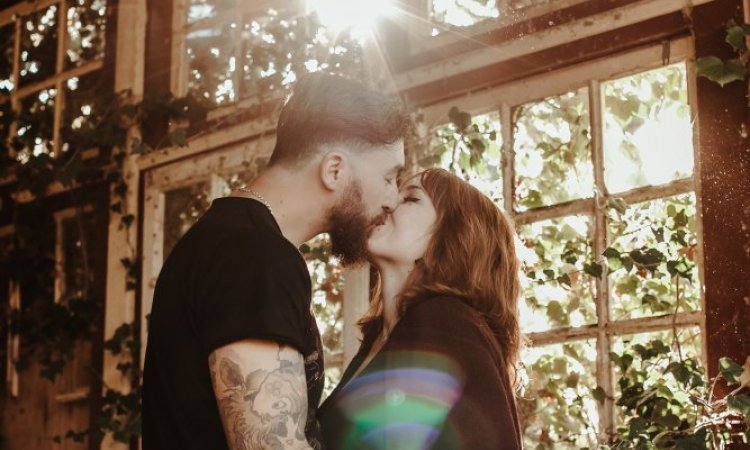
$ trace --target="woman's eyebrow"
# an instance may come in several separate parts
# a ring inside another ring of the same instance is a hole
[[[418,185],[412,184],[411,184],[402,188],[402,191],[406,192],[418,190],[419,191],[423,191],[422,187]]]

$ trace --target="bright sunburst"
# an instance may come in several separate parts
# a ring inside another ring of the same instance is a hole
[[[391,11],[392,5],[390,0],[309,0],[309,8],[318,14],[323,24],[335,32],[341,32],[349,29],[354,36],[366,36],[371,32],[378,19]]]

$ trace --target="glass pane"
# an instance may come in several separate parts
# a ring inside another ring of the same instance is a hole
[[[208,182],[201,182],[192,185],[167,191],[165,194],[163,251],[164,261],[166,259],[176,243],[179,240],[210,206],[210,187]]]
[[[299,74],[323,70],[353,77],[361,77],[361,43],[350,33],[334,34],[320,23],[320,19],[315,14],[297,18],[287,16],[274,10],[269,10],[265,15],[248,17],[242,23],[242,78],[241,95],[245,97],[285,88],[293,83]]]
[[[243,21],[242,28],[242,95],[246,97],[257,93],[259,94],[279,87],[274,82],[278,75],[278,71],[285,67],[290,60],[288,49],[280,49],[277,44],[277,36],[273,27],[269,27],[273,22],[276,15],[272,10],[266,16],[254,16]],[[291,24],[296,25],[296,20],[284,21],[289,34],[295,35],[289,28]]]
[[[15,28],[13,24],[0,27],[0,98],[12,91],[15,86],[13,75],[13,60],[14,46]]]
[[[188,23],[193,23],[198,21],[215,17],[219,14],[233,13],[236,7],[236,0],[189,0],[187,19]]]
[[[583,340],[526,349],[522,355],[525,376],[528,380],[523,394],[518,399],[518,406],[525,448],[545,450],[597,448],[596,436],[599,417],[592,391],[596,385],[595,377],[596,365],[596,340]]]
[[[431,17],[432,21],[444,25],[460,27],[470,26],[491,18],[496,18],[500,15],[496,0],[432,0]]]
[[[613,319],[618,320],[673,313],[676,307],[679,294],[679,312],[694,311],[700,309],[700,289],[697,264],[697,241],[695,229],[696,211],[695,194],[684,194],[679,196],[655,200],[631,205],[623,212],[611,208],[609,215],[609,230],[612,241],[611,245],[619,254],[607,258],[610,272],[611,310]]]
[[[524,301],[520,306],[521,327],[524,332],[538,332],[566,326],[576,327],[597,322],[594,300],[595,283],[592,277],[583,273],[584,264],[591,261],[592,252],[590,239],[592,223],[588,216],[569,216],[563,218],[541,221],[519,227],[518,232],[522,244],[519,248],[519,256],[522,261],[523,269],[521,279],[524,290]]]
[[[618,400],[615,415],[616,425],[635,419],[647,422],[644,427],[652,437],[674,425],[674,418],[668,416],[687,417],[694,425],[697,409],[689,394],[693,382],[704,383],[702,366],[701,335],[699,327],[677,328],[677,334],[670,330],[621,336],[612,339],[612,356],[615,391],[615,396]],[[634,437],[620,436],[632,441]],[[633,407],[638,404],[637,413]]]
[[[68,4],[67,17],[67,34],[65,68],[76,67],[103,57],[105,45],[106,11],[106,0],[70,0]]]
[[[97,111],[97,99],[106,92],[106,86],[102,86],[101,72],[94,72],[78,77],[74,77],[67,80],[64,85],[65,89],[65,102],[61,132],[62,142],[61,148],[64,153],[72,150],[87,150],[86,146],[91,146],[90,141],[81,136],[81,132],[85,130],[91,130],[96,124],[99,111]]]
[[[55,4],[47,8],[24,18],[22,22],[20,57],[21,57],[20,72],[20,84],[24,85],[50,77],[56,73],[58,29],[58,8]]]
[[[515,109],[513,129],[515,158],[514,166],[515,174],[515,208],[520,211],[593,196],[593,168],[591,160],[590,132],[587,88],[582,89],[521,106]]]
[[[422,157],[417,163],[420,167],[425,168],[437,165],[461,176],[474,186],[501,205],[503,201],[502,193],[503,189],[500,152],[502,147],[502,141],[500,120],[498,113],[493,113],[472,117],[472,124],[463,134],[454,123],[442,126],[435,130],[430,147],[430,154]]]
[[[643,186],[661,184],[693,175],[694,158],[690,110],[687,99],[687,78],[685,64],[681,63],[607,82],[603,85],[604,91],[605,127],[604,146],[605,182],[610,192],[619,192]]]
[[[324,395],[328,395],[333,390],[340,379],[342,372],[342,363],[332,363],[330,355],[341,361],[343,357],[343,316],[342,305],[344,284],[343,279],[343,269],[338,259],[330,257],[330,240],[327,235],[321,235],[306,243],[302,248],[311,276],[313,291],[312,310],[318,324],[325,353],[329,357],[326,361],[326,383]],[[348,324],[353,327],[357,324]]]
[[[10,129],[13,121],[14,113],[13,113],[10,100],[6,99],[5,101],[0,101],[0,146],[6,145],[10,136]],[[0,154],[0,178],[3,178],[4,165],[11,163],[8,161],[3,160],[11,157],[7,154]]]
[[[18,156],[20,161],[26,162],[33,156],[37,156],[46,153],[52,155],[54,147],[53,143],[54,111],[57,93],[56,89],[45,89],[22,99],[18,122],[16,138],[23,147]]]
[[[61,294],[65,300],[75,296],[79,298],[85,295],[85,287],[91,289],[92,277],[95,267],[100,267],[103,262],[95,260],[94,244],[95,240],[94,234],[96,229],[95,215],[90,212],[80,217],[70,217],[61,221],[64,277],[64,289]],[[81,239],[81,229],[84,234],[84,239]]]
[[[235,101],[235,83],[233,78],[235,69],[236,59],[234,53],[234,41],[232,37],[237,24],[233,22],[215,27],[191,31],[186,36],[186,48],[190,70],[188,81],[188,88],[192,94],[207,101],[211,104],[220,105]]]

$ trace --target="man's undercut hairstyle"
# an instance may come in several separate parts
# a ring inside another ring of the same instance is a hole
[[[290,97],[282,109],[278,120],[276,144],[268,165],[283,164],[294,165],[299,162],[306,160],[317,152],[321,144],[336,143],[344,143],[363,148],[380,145],[392,144],[404,138],[410,122],[401,102],[369,89],[360,83],[340,76],[320,72],[304,75],[296,84]]]

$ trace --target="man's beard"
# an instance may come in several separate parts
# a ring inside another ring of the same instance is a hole
[[[333,255],[339,258],[344,266],[350,266],[365,262],[368,256],[367,243],[369,235],[375,221],[367,217],[363,204],[361,188],[358,182],[352,182],[346,189],[341,198],[330,210],[328,215],[329,231]]]

